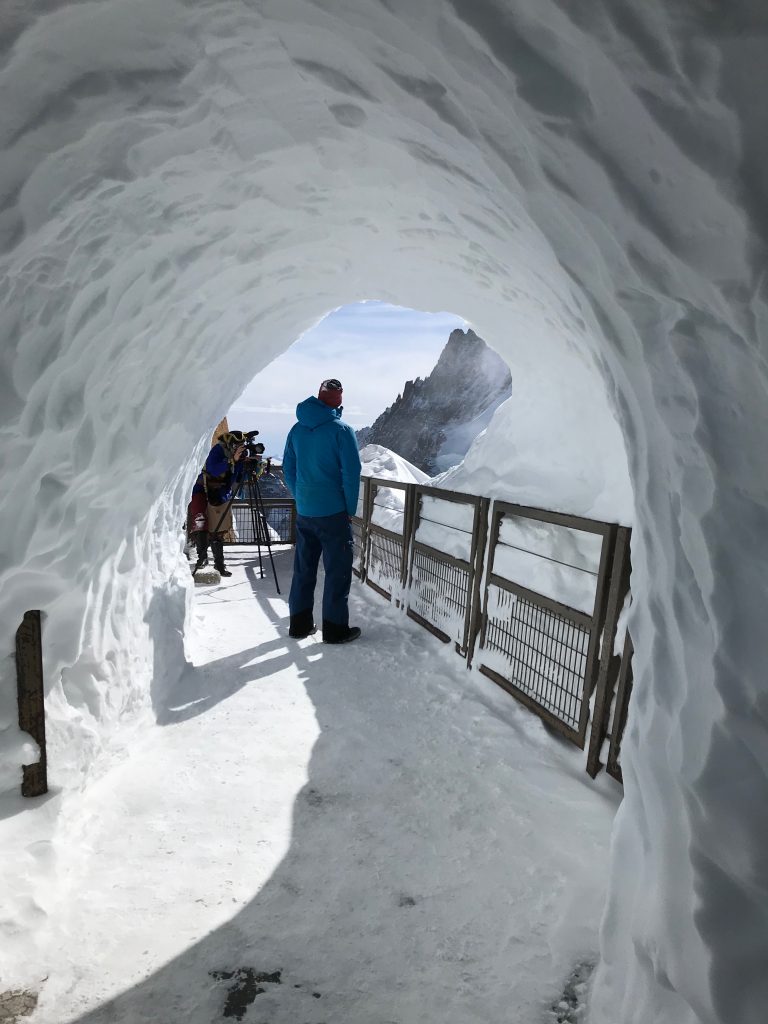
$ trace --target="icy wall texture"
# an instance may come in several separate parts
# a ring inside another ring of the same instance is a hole
[[[615,838],[611,891],[592,1011],[593,1024],[758,1024],[768,1000],[768,898],[765,868],[766,727],[765,664],[766,411],[765,178],[766,19],[760,3],[509,0],[262,0],[101,0],[89,3],[26,0],[0,7],[0,270],[3,468],[0,614],[5,652],[24,607],[44,608],[55,781],[70,786],[91,761],[107,728],[173,668],[186,601],[177,527],[192,468],[186,460],[246,381],[330,308],[365,297],[460,313],[513,367],[516,401],[504,406],[466,461],[465,487],[611,518],[629,519],[623,437],[635,492],[634,617],[636,693],[623,760],[627,791]],[[3,662],[3,750],[14,744],[10,659]],[[13,755],[3,761],[7,784],[16,784]]]

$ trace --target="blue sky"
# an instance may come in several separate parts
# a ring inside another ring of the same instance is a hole
[[[227,414],[231,429],[258,429],[268,455],[281,456],[287,432],[295,421],[295,405],[310,395],[316,395],[321,381],[329,377],[340,378],[344,387],[344,420],[356,429],[371,424],[380,413],[395,400],[406,380],[428,376],[453,329],[466,327],[465,321],[451,313],[426,313],[378,302],[365,302],[343,307],[333,312],[293,344],[288,350],[254,378]]]

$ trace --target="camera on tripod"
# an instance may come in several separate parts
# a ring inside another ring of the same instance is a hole
[[[260,461],[262,457],[265,447],[262,443],[258,443],[247,447],[246,448],[243,456],[246,462],[253,461]]]
[[[253,471],[261,468],[263,461],[263,453],[266,447],[261,443],[252,444],[246,448],[243,457],[247,470]]]
[[[242,457],[247,460],[256,460],[260,459],[266,447],[261,442],[253,444],[253,440],[259,433],[258,429],[253,431],[243,432],[243,439],[246,446]]]

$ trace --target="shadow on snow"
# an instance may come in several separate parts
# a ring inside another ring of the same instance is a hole
[[[566,910],[552,909],[569,868],[568,849],[559,857],[546,847],[551,830],[537,841],[529,807],[540,807],[544,819],[576,814],[550,784],[563,773],[555,752],[538,773],[520,771],[523,760],[546,755],[546,746],[532,751],[526,732],[488,714],[488,708],[440,683],[440,644],[382,604],[371,616],[371,605],[353,594],[352,611],[365,630],[363,640],[349,648],[330,648],[311,642],[302,646],[287,640],[287,615],[274,606],[274,585],[267,562],[263,581],[251,565],[246,569],[252,595],[280,635],[276,639],[198,667],[189,666],[167,694],[152,693],[159,723],[170,725],[200,714],[292,663],[313,704],[320,732],[311,756],[308,780],[294,802],[290,850],[261,890],[234,917],[124,993],[79,1018],[78,1024],[209,1024],[230,1018],[261,1024],[412,1024],[416,1022],[520,1024],[554,1020],[548,1006],[561,987],[563,971],[543,954],[549,939],[530,941],[524,923],[547,918],[540,930],[556,933]],[[577,801],[596,800],[585,780],[568,780]],[[290,577],[289,551],[276,554],[284,594]],[[180,649],[161,652],[155,669],[161,674]],[[512,904],[505,882],[528,875],[525,885],[514,884]],[[505,763],[499,749],[513,750],[524,748]],[[236,587],[221,589],[234,602]],[[424,685],[428,669],[438,682]],[[248,848],[232,852],[248,859]]]

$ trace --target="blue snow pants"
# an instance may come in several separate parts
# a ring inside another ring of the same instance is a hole
[[[349,517],[345,511],[328,516],[312,517],[296,515],[296,542],[293,575],[289,598],[289,609],[292,616],[313,608],[315,587],[320,557],[322,553],[325,577],[322,612],[323,620],[342,626],[349,626],[348,598],[351,585],[353,558],[353,540]]]

